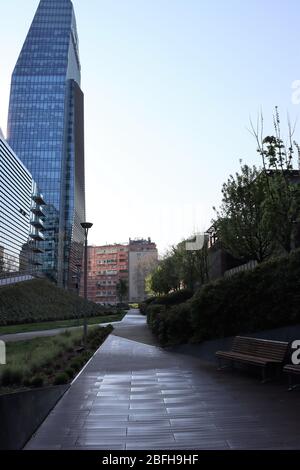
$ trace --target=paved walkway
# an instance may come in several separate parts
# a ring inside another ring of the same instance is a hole
[[[27,445],[25,449],[102,449],[106,450],[193,449],[300,449],[300,394],[296,392],[288,393],[286,386],[275,384],[261,384],[259,380],[239,373],[219,372],[214,367],[202,365],[198,359],[165,351],[157,346],[146,326],[145,319],[136,311],[130,311],[96,354]]]
[[[12,333],[13,334],[0,335],[0,340],[6,343],[12,342],[27,341],[35,338],[44,337],[50,337],[58,335],[67,331],[71,331],[75,330],[79,328],[84,328],[81,326],[77,326],[73,327],[66,327],[54,329],[34,331],[30,332]],[[108,323],[103,323],[98,325],[103,327],[111,324],[116,325],[120,322],[110,322]],[[89,326],[95,326],[94,324]]]

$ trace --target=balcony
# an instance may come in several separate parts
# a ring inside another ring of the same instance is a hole
[[[37,203],[39,205],[46,205],[46,203],[45,203],[43,195],[39,193],[32,195],[32,197],[33,201]]]
[[[33,262],[34,267],[35,266],[43,266],[43,263],[40,262],[36,260]]]
[[[38,241],[44,241],[44,235],[39,231],[34,232],[36,233],[31,233],[30,235],[33,240]]]
[[[42,230],[46,229],[45,228],[44,223],[40,218],[36,217],[33,220],[32,218],[31,225],[37,229]]]
[[[38,217],[44,217],[45,215],[45,214],[40,206],[37,206],[33,208],[32,207],[31,212]]]
[[[41,254],[44,253],[44,250],[43,250],[37,246],[33,246],[32,251],[37,254]]]

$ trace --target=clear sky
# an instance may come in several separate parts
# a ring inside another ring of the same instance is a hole
[[[274,106],[279,105],[283,119],[288,111],[293,121],[299,116],[300,106],[292,103],[292,83],[300,78],[300,0],[74,0],[79,33],[82,68],[82,87],[85,94],[85,114],[87,213],[94,226],[90,233],[90,241],[95,244],[125,242],[130,237],[152,237],[162,254],[168,246],[195,232],[208,227],[213,216],[212,206],[220,204],[222,184],[232,172],[238,171],[240,158],[250,164],[259,164],[255,142],[247,130],[250,114],[255,121],[258,111],[262,108],[266,121],[266,132],[272,133],[271,118]],[[38,4],[38,0],[1,0],[0,57],[0,125],[5,132],[11,73]],[[300,142],[300,122],[295,136]]]

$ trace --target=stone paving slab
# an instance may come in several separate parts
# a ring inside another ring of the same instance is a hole
[[[146,450],[261,449],[300,449],[300,396],[298,392],[288,393],[285,385],[271,384],[262,385],[257,378],[234,372],[220,372],[202,363],[197,358],[166,351],[159,347],[146,326],[145,318],[136,311],[130,311],[121,323],[116,325],[115,332],[108,338],[28,443],[26,449]]]

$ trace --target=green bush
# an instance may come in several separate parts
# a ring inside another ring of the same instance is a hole
[[[57,374],[54,379],[54,385],[63,385],[69,383],[70,380],[69,377],[66,372],[62,372],[58,374]]]
[[[66,373],[71,380],[74,376],[76,372],[76,370],[74,368],[70,367],[68,367],[65,372],[66,372]]]
[[[151,329],[154,334],[158,335],[159,328],[159,324],[162,320],[161,319],[166,309],[167,308],[163,305],[149,305],[147,309],[147,322]]]
[[[37,388],[42,387],[44,383],[44,378],[42,376],[38,375],[36,376],[35,376],[30,380],[29,385],[30,386]]]
[[[139,305],[139,309],[141,313],[141,314],[146,315],[147,313],[147,309],[149,305],[156,301],[157,297],[151,297],[145,300],[141,303]]]
[[[0,378],[0,382],[2,386],[6,387],[7,386],[11,386],[15,385],[20,386],[23,381],[23,374],[22,370],[12,367],[6,366],[8,367],[5,367],[1,374]]]
[[[183,303],[188,300],[193,296],[193,292],[188,289],[183,289],[178,291],[172,292],[166,295],[154,297],[149,298],[139,305],[140,312],[145,315],[148,315],[148,312],[150,312],[153,306],[157,305],[161,306],[162,304],[168,308],[174,305],[177,305]]]
[[[173,345],[184,342],[188,342],[192,335],[191,318],[191,309],[189,301],[171,307],[167,310],[165,306],[153,305],[148,310],[148,323],[152,331],[158,338],[160,343],[165,346]]]
[[[147,306],[147,317],[150,328],[163,345],[170,344],[177,344],[190,341],[197,342],[241,334],[247,334],[267,329],[271,329],[300,323],[300,249],[288,256],[275,259],[260,264],[256,269],[239,273],[230,278],[225,278],[205,285],[189,300],[176,306],[156,304],[157,300]]]
[[[152,305],[155,304],[165,305],[168,306],[177,305],[186,301],[190,299],[193,295],[193,291],[189,289],[183,289],[176,291],[163,296],[160,296],[154,299],[151,303]]]
[[[255,270],[242,272],[230,278],[206,285],[196,295],[192,303],[192,325],[194,332],[194,341],[200,341],[212,338],[218,338],[240,334],[246,334],[261,330],[282,327],[300,322],[299,302],[300,298],[300,250],[288,256],[266,262],[258,266]]]
[[[23,282],[12,286],[2,287],[0,293],[0,326],[8,325],[71,319],[78,318],[88,317],[103,316],[109,313],[115,313],[116,309],[110,309],[85,300],[77,295],[73,293],[57,287],[53,284],[46,280],[35,279],[35,280]]]
[[[82,329],[76,329],[69,334],[62,333],[54,337],[36,338],[28,341],[12,342],[8,343],[7,348],[7,352],[8,362],[7,366],[0,368],[0,387],[10,387],[16,389],[20,387],[40,387],[44,384],[54,384],[68,383],[90,358],[94,352],[113,329],[111,325],[104,328],[98,327],[90,327],[88,331],[88,336],[87,349],[76,352],[75,345],[78,339],[82,340]],[[91,342],[95,343],[95,348],[92,347]]]

